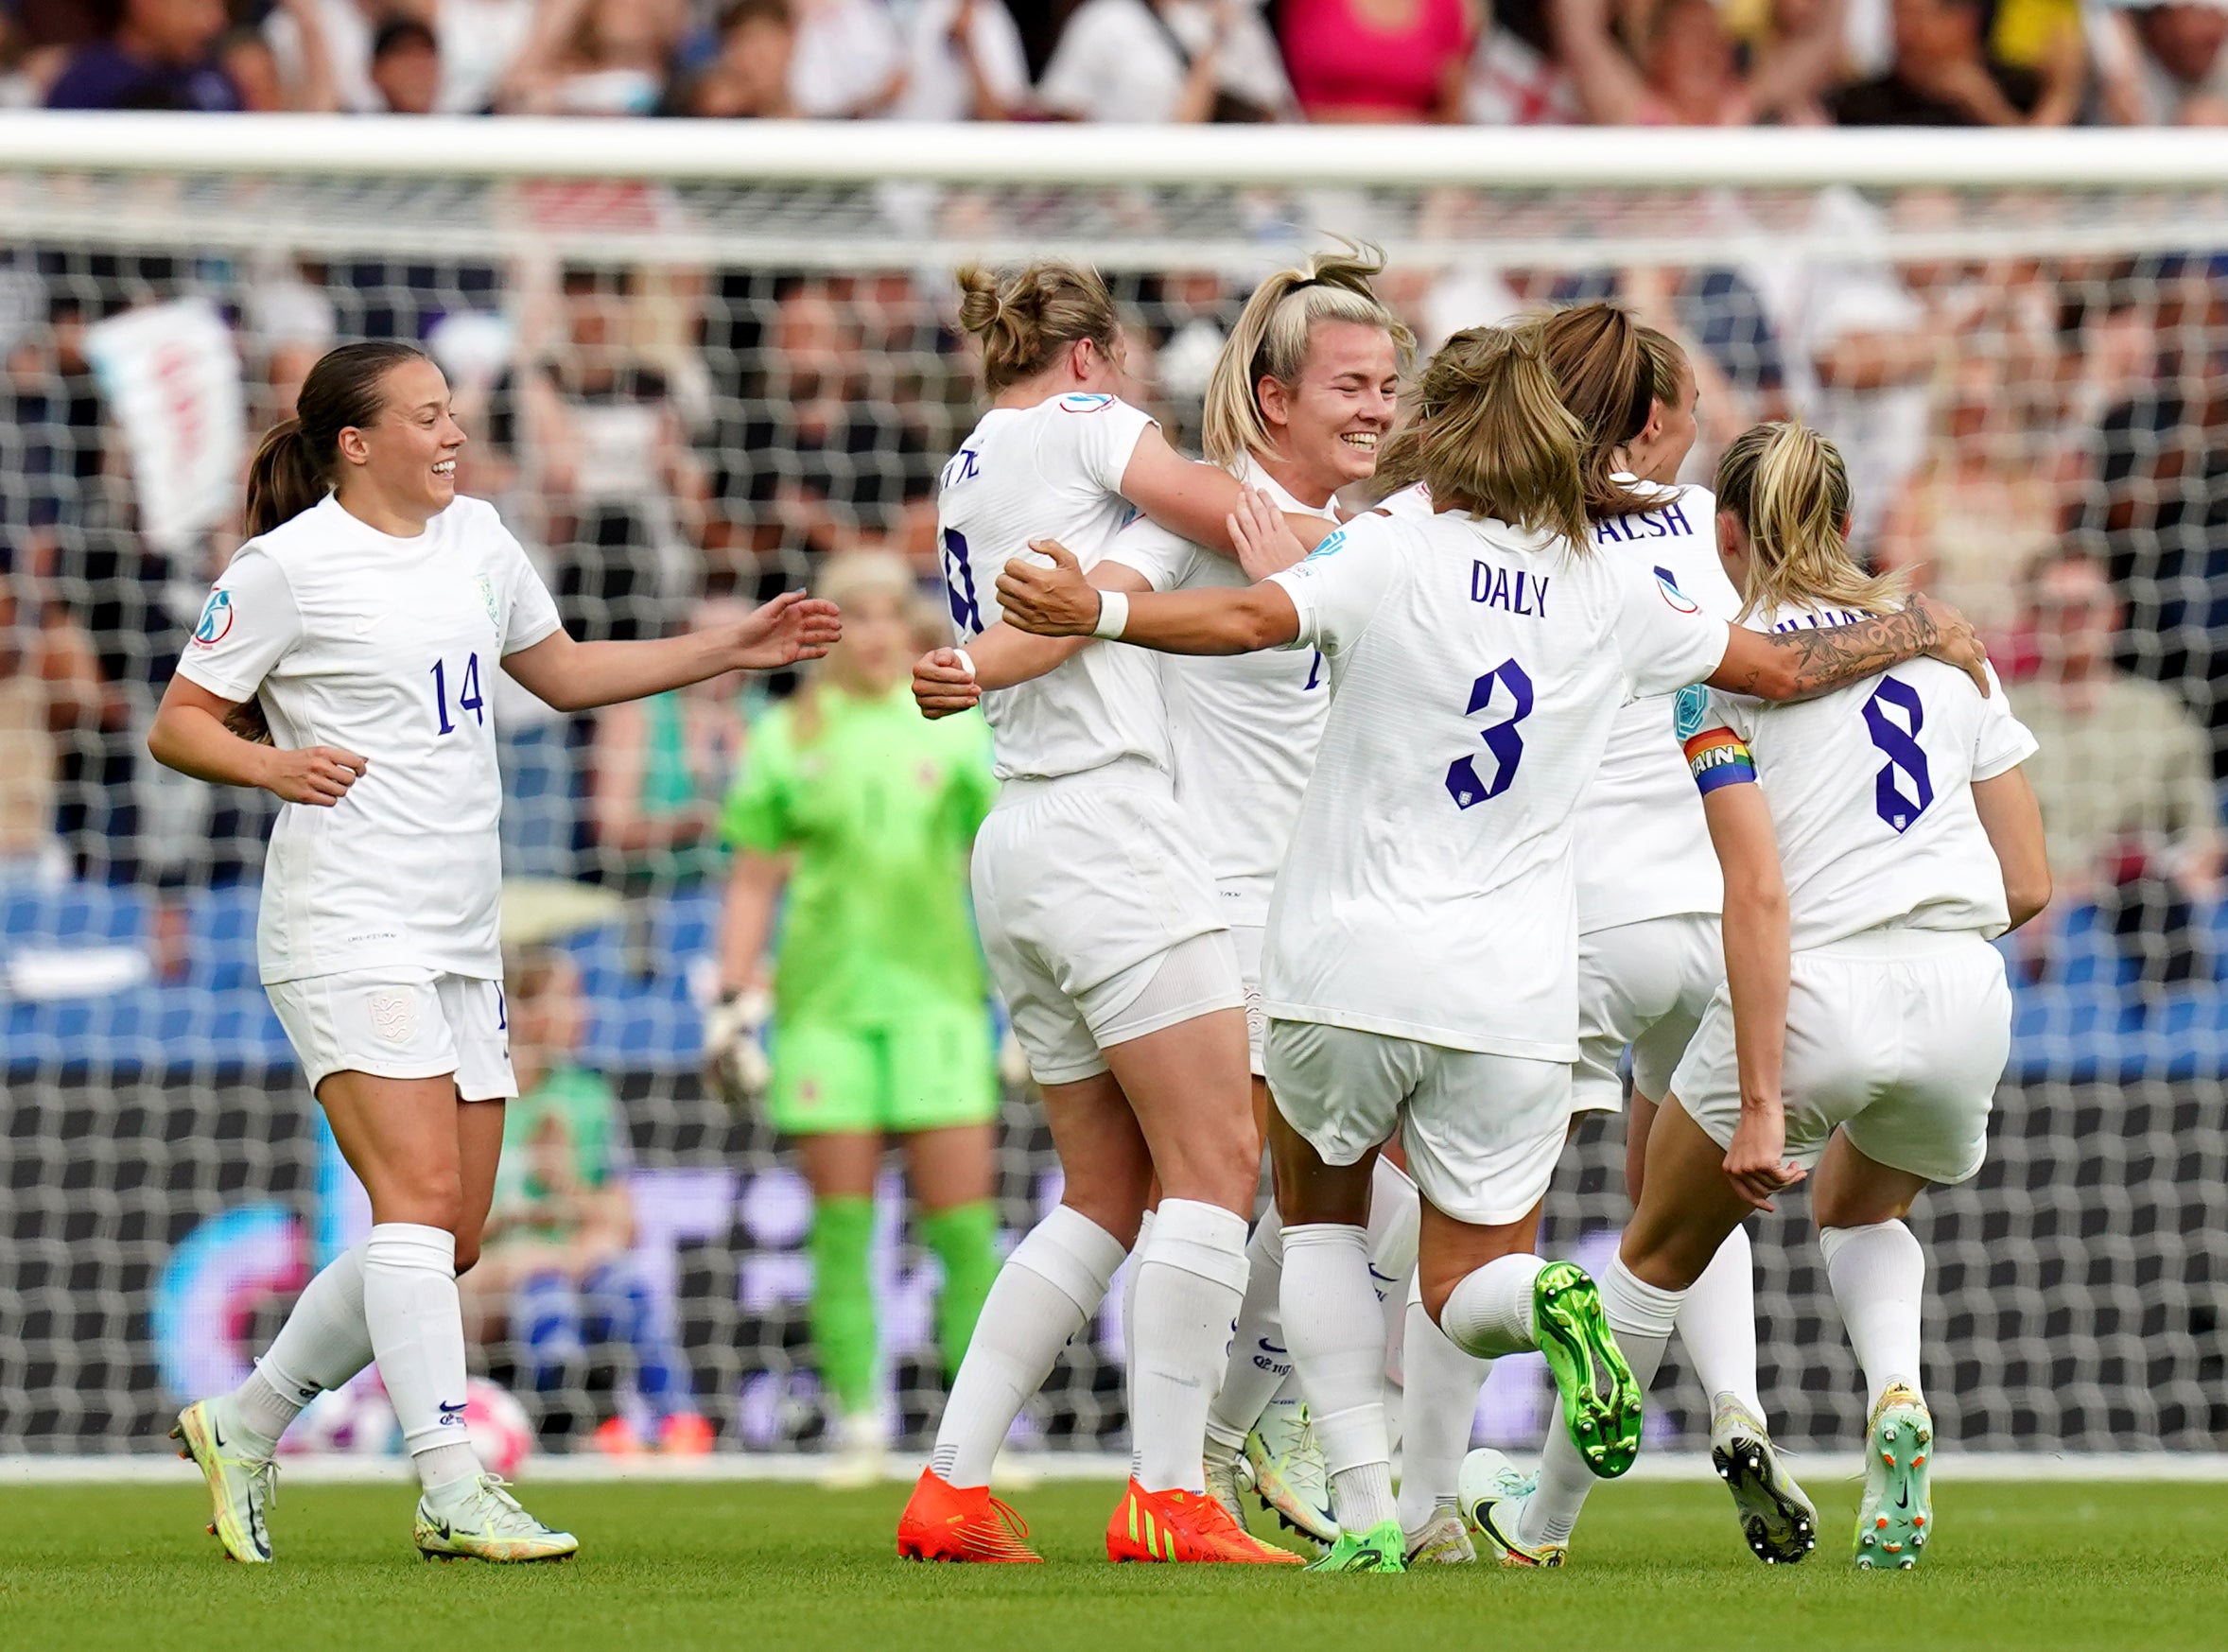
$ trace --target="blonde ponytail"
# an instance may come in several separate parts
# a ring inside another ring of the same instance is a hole
[[[1870,613],[1893,611],[1905,596],[1902,575],[1867,575],[1849,553],[1843,533],[1853,502],[1845,464],[1836,445],[1799,421],[1760,423],[1736,438],[1720,458],[1715,488],[1719,508],[1732,513],[1748,537],[1750,550],[1741,618],[1788,607],[1831,605]]]
[[[1578,422],[1563,405],[1548,366],[1540,326],[1530,322],[1512,328],[1471,328],[1453,335],[1434,357],[1418,391],[1416,415],[1416,467],[1436,505],[1560,535],[1582,553],[1590,545]]]
[[[1060,352],[1076,341],[1088,340],[1110,358],[1118,353],[1119,319],[1109,292],[1097,271],[1062,260],[1040,260],[1003,276],[975,265],[956,271],[962,297],[958,315],[962,329],[981,339],[985,387],[994,395],[1046,370]]]
[[[1345,240],[1345,252],[1314,254],[1304,267],[1277,271],[1259,283],[1214,363],[1205,395],[1203,446],[1209,461],[1234,472],[1248,454],[1273,449],[1274,443],[1259,406],[1259,387],[1263,377],[1295,384],[1306,368],[1314,326],[1319,322],[1345,322],[1382,329],[1393,339],[1403,370],[1413,347],[1413,334],[1375,294],[1370,282],[1384,269],[1384,253],[1373,246]]]

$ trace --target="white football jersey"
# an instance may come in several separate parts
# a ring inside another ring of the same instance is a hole
[[[1638,699],[1617,711],[1598,772],[1580,805],[1576,828],[1579,930],[1582,934],[1666,915],[1720,911],[1723,878],[1678,740],[1674,694]],[[1724,572],[1715,540],[1715,499],[1706,489],[1663,487],[1623,478],[1637,492],[1662,495],[1664,502],[1645,513],[1599,521],[1593,529],[1593,548],[1599,556],[1629,562],[1645,574],[1649,572],[1714,616],[1730,622],[1737,617],[1742,600]]]
[[[1219,908],[1230,924],[1264,924],[1276,874],[1283,861],[1328,710],[1327,669],[1319,652],[1271,650],[1230,656],[1159,655],[1173,736],[1177,800],[1201,830],[1200,842],[1216,880]],[[1144,573],[1156,590],[1242,588],[1250,583],[1237,563],[1140,517],[1123,530],[1107,557]],[[1282,511],[1337,521],[1335,508],[1303,506],[1248,457],[1240,479],[1269,494]]]
[[[500,660],[559,630],[556,607],[521,548],[485,500],[459,496],[414,538],[392,538],[361,522],[331,497],[242,547],[215,585],[177,671],[227,701],[258,699],[280,748],[334,745],[368,758],[369,768],[335,808],[283,805],[270,844],[259,913],[258,964],[265,983],[399,965],[486,979],[500,979],[498,816],[502,799],[492,703]]]
[[[938,503],[941,556],[956,641],[962,648],[1002,617],[995,584],[1008,559],[1026,553],[1030,539],[1056,538],[1088,570],[1105,555],[1134,509],[1118,490],[1137,443],[1154,420],[1111,395],[1070,393],[1024,409],[993,409],[944,467]],[[1168,770],[1171,756],[1158,663],[1140,650],[1093,646],[1036,680],[983,693],[981,706],[994,733],[994,768],[999,778],[1046,778],[1093,770],[1125,756],[1141,757]]]
[[[2007,773],[2038,749],[2033,736],[2012,714],[1991,668],[1992,694],[1984,700],[1960,669],[1923,657],[1804,703],[1773,704],[1709,689],[1681,697],[1681,734],[1696,781],[1705,789],[1743,777],[1749,759],[1771,809],[1789,899],[1791,948],[1813,948],[1881,927],[1977,931],[1993,938],[2009,926],[2002,870],[1976,813],[1970,784]],[[1831,608],[1750,617],[1749,626],[1774,631],[1851,623],[1867,616]]]
[[[1554,537],[1446,513],[1417,520],[1366,514],[1331,535],[1303,565],[1274,576],[1299,609],[1298,648],[1321,649],[1331,668],[1332,704],[1269,917],[1263,989],[1267,1013],[1474,1051],[1567,1063],[1578,1056],[1574,816],[1620,704],[1635,696],[1668,693],[1720,666],[1730,628],[1632,560],[1596,555]]]

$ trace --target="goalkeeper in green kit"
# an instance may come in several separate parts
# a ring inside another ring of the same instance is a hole
[[[919,597],[907,565],[893,555],[858,552],[833,558],[820,583],[844,613],[844,635],[809,685],[754,728],[742,774],[724,803],[722,833],[734,849],[722,944],[722,1002],[706,1022],[706,1058],[731,1102],[764,1093],[771,1123],[795,1142],[812,1195],[810,1325],[824,1385],[838,1411],[839,1447],[827,1483],[857,1486],[880,1478],[889,1436],[879,1389],[876,1314],[869,1271],[877,1170],[889,1139],[902,1147],[922,1241],[942,1264],[935,1327],[947,1373],[955,1372],[1000,1263],[992,1190],[998,1085],[982,959],[967,897],[967,860],[974,834],[994,799],[989,730],[978,714],[924,722],[909,691]],[[772,937],[772,999],[761,984]]]

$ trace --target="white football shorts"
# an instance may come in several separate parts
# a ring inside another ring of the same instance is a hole
[[[2009,1056],[2011,1003],[2001,955],[1976,932],[1878,929],[1849,939],[1793,954],[1783,1082],[1787,1157],[1808,1168],[1816,1164],[1836,1126],[1846,1130],[1854,1146],[1879,1163],[1942,1184],[1959,1183],[1977,1172],[1985,1156],[1987,1120]],[[1729,991],[1720,986],[1669,1086],[1686,1112],[1720,1145],[1730,1145],[1740,1114],[1738,1078]]]
[[[1432,1205],[1452,1218],[1481,1226],[1499,1226],[1521,1219],[1543,1199],[1566,1141],[1571,1105],[1571,1067],[1565,1063],[1464,1051],[1353,1029],[1271,1017],[1265,1042],[1267,1074],[1275,1107],[1329,1165],[1349,1165],[1400,1130],[1410,1176]]]
[[[1101,1050],[1217,1010],[1244,1006],[1245,995],[1206,861],[1193,842],[1165,773],[1140,760],[1123,760],[1087,773],[1047,780],[1008,780],[976,840],[971,862],[976,915],[986,956],[1034,1078],[1041,1085],[1074,1082],[1107,1070]]]
[[[1253,1076],[1265,1078],[1264,1047],[1266,1017],[1262,1005],[1262,970],[1265,935],[1265,924],[1232,924],[1229,932],[1242,986],[1247,1024],[1250,1068]]]
[[[507,1008],[500,981],[397,966],[305,978],[267,984],[268,997],[304,1068],[312,1090],[332,1071],[356,1070],[390,1078],[411,1079],[454,1074],[460,1097],[470,1102],[517,1095],[508,1046]]]
[[[1574,1111],[1617,1111],[1624,1103],[1619,1061],[1629,1046],[1633,1087],[1639,1095],[1659,1103],[1724,973],[1719,917],[1712,913],[1659,916],[1584,934],[1579,940],[1578,973],[1580,1058],[1574,1070]]]

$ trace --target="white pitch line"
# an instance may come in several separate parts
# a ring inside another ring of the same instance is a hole
[[[2186,1452],[2086,1453],[1960,1452],[1952,1445],[1938,1451],[1936,1462],[1941,1480],[1984,1483],[2228,1482],[2228,1453]],[[815,1454],[721,1452],[699,1458],[535,1456],[522,1468],[520,1480],[545,1484],[779,1482],[813,1482],[826,1465]],[[199,1478],[188,1463],[165,1454],[137,1453],[101,1456],[30,1455],[0,1456],[0,1485],[191,1484]],[[998,1485],[1019,1487],[1032,1481],[1122,1481],[1127,1459],[1106,1453],[1038,1452],[1001,1458]],[[410,1479],[407,1461],[399,1456],[364,1457],[328,1454],[282,1457],[285,1481],[293,1485],[403,1483]],[[1628,1475],[1638,1481],[1699,1482],[1715,1478],[1705,1452],[1675,1452],[1645,1454]],[[1786,1452],[1784,1459],[1797,1477],[1821,1486],[1860,1476],[1862,1464],[1850,1452]],[[922,1464],[899,1457],[893,1463],[891,1484],[911,1484]]]

